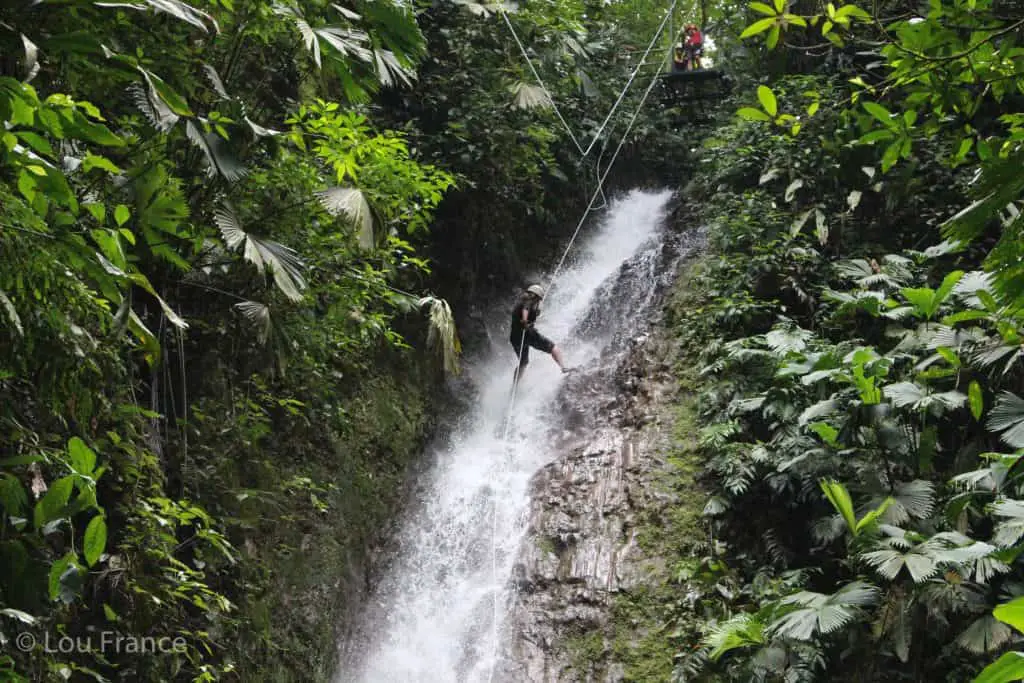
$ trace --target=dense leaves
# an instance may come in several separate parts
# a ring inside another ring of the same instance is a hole
[[[977,680],[1012,680],[1019,677],[1016,652],[995,657],[1017,641],[1014,606],[1022,585],[1019,470],[1023,367],[1020,362],[1023,292],[1016,273],[1024,253],[1018,233],[1020,186],[1006,167],[1017,154],[1018,64],[1015,60],[1018,20],[983,3],[933,2],[926,9],[877,7],[877,17],[856,6],[753,4],[745,39],[762,42],[768,55],[803,49],[800,61],[767,63],[765,83],[737,97],[734,120],[713,130],[702,154],[707,172],[691,190],[712,230],[712,253],[700,278],[699,310],[681,313],[685,339],[701,363],[702,448],[715,501],[705,511],[723,546],[716,551],[743,576],[742,587],[725,596],[704,592],[705,635],[698,650],[682,654],[677,673],[684,679],[765,680],[969,680],[994,661]],[[798,75],[812,66],[806,58],[819,49],[821,77]],[[852,585],[861,587],[853,604],[842,598]]]
[[[653,76],[658,66],[620,57],[619,43],[647,39],[663,8],[637,16],[567,1],[505,9],[473,3],[186,1],[101,2],[18,2],[0,10],[0,393],[0,644],[27,624],[38,634],[115,632],[183,639],[175,653],[55,652],[40,647],[0,657],[0,672],[13,680],[256,680],[327,680],[335,664],[334,637],[347,597],[341,577],[352,576],[395,506],[407,468],[429,425],[444,371],[457,372],[461,344],[454,322],[480,294],[505,293],[525,276],[525,264],[554,251],[592,192],[600,148],[622,133],[624,114],[639,102],[639,86],[619,97],[623,75]],[[583,158],[551,104],[595,153]],[[535,75],[506,27],[520,35]],[[598,120],[620,98],[621,106],[602,128]],[[656,130],[644,115],[636,138]]]

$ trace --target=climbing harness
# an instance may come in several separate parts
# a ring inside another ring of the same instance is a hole
[[[669,54],[665,55],[627,125],[603,173],[599,172],[597,186],[544,290],[546,298],[550,295],[562,267],[598,197],[603,195],[603,186],[649,95],[658,81],[661,71],[666,65]],[[589,153],[635,77],[675,7],[677,0],[673,0],[672,4],[640,62],[633,73],[595,138],[585,152],[572,133],[533,66],[505,13],[501,13],[506,21],[537,79],[573,141],[584,157]],[[492,682],[498,655],[499,592],[497,586],[497,503],[495,498],[492,514],[492,578],[494,585],[492,628],[492,658],[488,682]],[[505,422],[501,440],[507,443],[518,386],[521,376],[517,373],[506,411]],[[525,345],[525,328],[520,341],[518,362],[521,363]],[[522,372],[520,364],[516,372]]]

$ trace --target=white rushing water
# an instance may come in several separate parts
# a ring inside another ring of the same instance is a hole
[[[416,487],[417,497],[398,539],[398,556],[368,599],[366,612],[357,623],[352,643],[344,643],[338,683],[472,683],[489,681],[499,653],[502,621],[511,599],[510,584],[516,553],[525,533],[531,476],[558,455],[550,446],[552,430],[560,428],[555,399],[565,379],[550,356],[531,349],[530,363],[516,392],[512,421],[505,426],[516,356],[509,343],[507,323],[493,331],[494,348],[465,369],[476,393],[476,408],[463,417],[461,428],[451,437],[433,447],[433,468]],[[593,313],[620,296],[618,274],[624,265],[657,253],[670,192],[634,191],[612,204],[596,225],[586,227],[543,304],[536,328],[562,348],[567,365],[585,367],[596,362],[614,332],[628,324],[647,302],[655,282],[636,274],[626,308],[610,319]]]

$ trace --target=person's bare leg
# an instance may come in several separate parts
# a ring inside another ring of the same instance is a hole
[[[551,351],[551,355],[554,360],[563,372],[565,371],[565,368],[561,351],[556,345]]]

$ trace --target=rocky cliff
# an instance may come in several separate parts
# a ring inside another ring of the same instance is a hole
[[[660,559],[666,543],[679,543],[678,535],[701,534],[696,521],[702,503],[687,459],[685,417],[678,409],[680,387],[672,370],[674,353],[671,337],[662,326],[664,308],[678,269],[686,269],[687,257],[701,244],[702,235],[676,236],[662,251],[661,275],[652,290],[660,305],[651,306],[652,317],[621,333],[605,355],[601,366],[567,384],[560,403],[566,424],[560,439],[563,456],[540,471],[534,479],[528,534],[515,569],[514,604],[504,630],[505,646],[499,680],[536,683],[585,681],[668,680],[673,654],[664,635],[654,632],[660,600],[673,570]]]

